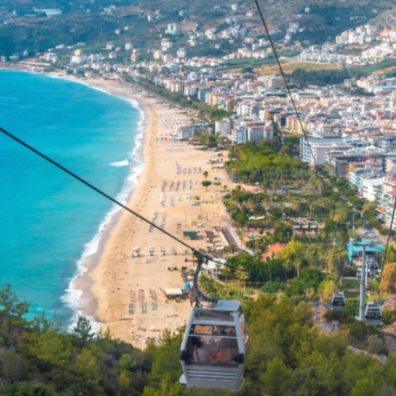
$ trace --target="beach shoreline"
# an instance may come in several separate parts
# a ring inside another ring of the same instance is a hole
[[[182,276],[181,270],[193,270],[192,253],[168,237],[124,211],[118,211],[113,215],[103,231],[97,251],[78,263],[76,274],[70,284],[74,297],[71,306],[75,313],[74,321],[78,314],[83,314],[91,320],[95,330],[109,331],[113,337],[132,344],[143,349],[150,340],[158,341],[165,330],[175,332],[185,325],[191,310],[190,299],[170,300],[165,297],[165,289],[183,288],[187,275]],[[59,72],[48,75],[80,83],[126,100],[144,113],[144,124],[142,128],[141,150],[144,165],[124,201],[131,208],[197,249],[218,248],[222,240],[219,229],[233,227],[222,201],[222,196],[227,188],[231,188],[232,184],[222,165],[227,153],[196,149],[192,144],[171,140],[171,134],[191,122],[191,111],[174,106],[144,91],[139,87],[122,81],[99,78],[81,79]],[[189,240],[182,232],[193,230],[201,236],[196,240]],[[209,188],[202,185],[204,171],[210,172],[208,179],[213,183]],[[207,233],[218,235],[218,240],[208,243]]]
[[[127,213],[120,213],[113,223],[106,238],[103,242],[103,249],[97,263],[88,271],[82,279],[82,283],[91,285],[89,292],[93,295],[96,306],[95,317],[105,329],[109,329],[113,336],[143,348],[147,340],[147,331],[152,333],[150,338],[157,338],[166,328],[175,331],[179,326],[184,324],[189,310],[189,304],[186,300],[180,303],[165,302],[161,294],[161,287],[154,288],[150,281],[152,273],[131,277],[129,281],[136,282],[135,291],[131,282],[126,288],[116,287],[118,284],[117,275],[108,263],[112,261],[120,260],[124,262],[131,254],[131,248],[127,252],[123,246],[120,253],[116,254],[118,244],[124,240],[126,236],[120,234],[124,224],[135,224],[136,220]],[[142,209],[142,197],[148,195],[148,183],[154,179],[147,176],[152,174],[156,167],[156,159],[152,149],[158,134],[156,123],[158,103],[154,106],[152,102],[145,96],[132,91],[130,87],[118,82],[101,80],[99,81],[84,81],[87,85],[92,86],[104,88],[103,83],[107,92],[129,100],[137,101],[145,115],[145,123],[143,143],[143,151],[144,165],[137,184],[128,197],[128,206],[138,211]],[[130,314],[131,310],[126,310],[126,305],[130,305],[118,298],[106,298],[113,286],[112,294],[119,292],[120,295],[126,294],[127,289],[137,297],[125,296],[125,300],[138,302],[140,293],[150,294],[151,306],[144,308],[144,302],[140,301],[140,313],[145,312],[145,318],[134,317]],[[164,286],[180,286],[181,278],[179,274],[173,273],[169,282],[164,282]],[[175,326],[163,326],[164,316],[166,316],[174,322],[176,317],[182,320]],[[166,303],[170,307],[176,304],[167,315],[159,308],[155,309],[155,305],[160,305]],[[118,318],[111,314],[113,308],[121,306],[125,309],[117,309],[124,312]],[[167,105],[163,105],[164,109],[173,116],[178,110]],[[183,121],[180,125],[185,124],[189,121],[188,117],[182,117]],[[113,276],[111,284],[106,288],[109,276]],[[160,320],[154,320],[153,316],[159,316]],[[145,217],[152,220],[149,213]],[[148,226],[144,224],[140,224],[144,228]],[[185,312],[180,315],[180,310]],[[116,84],[117,89],[113,90]],[[134,327],[135,331],[130,329]]]
[[[207,249],[206,233],[222,226],[230,227],[230,220],[222,201],[222,193],[225,184],[231,184],[222,166],[213,167],[210,163],[224,153],[198,150],[185,142],[174,142],[170,135],[191,121],[186,111],[175,107],[143,92],[139,88],[113,81],[95,80],[84,80],[117,95],[137,101],[145,113],[144,151],[144,167],[137,184],[128,201],[128,206],[198,249]],[[163,293],[166,288],[183,288],[182,267],[193,269],[194,263],[184,261],[192,258],[191,253],[166,236],[126,213],[122,212],[110,230],[98,261],[86,274],[85,283],[91,285],[90,290],[96,301],[95,317],[101,324],[103,330],[108,330],[114,337],[143,348],[150,339],[157,341],[166,329],[174,333],[186,323],[191,309],[190,300],[168,300]],[[202,185],[204,170],[209,172],[209,179],[221,180],[220,185],[207,188]],[[188,240],[183,237],[182,231],[191,229],[198,231],[203,237],[198,240]]]

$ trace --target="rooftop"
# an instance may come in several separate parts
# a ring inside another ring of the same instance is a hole
[[[283,250],[287,245],[286,243],[276,243],[278,244],[269,245],[268,250],[268,251],[262,254],[262,258],[265,260],[268,260],[276,254]]]
[[[235,300],[218,300],[214,308],[215,310],[224,311],[234,312],[238,311],[241,307],[241,303],[239,301]]]

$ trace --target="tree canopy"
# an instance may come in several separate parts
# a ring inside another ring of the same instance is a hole
[[[8,346],[3,338],[0,342],[0,395],[97,395],[196,396],[229,395],[229,392],[187,389],[180,386],[178,382],[181,371],[179,352],[182,331],[176,334],[165,333],[159,345],[150,344],[144,352],[132,346],[110,338],[107,334],[93,335],[88,321],[81,317],[72,333],[66,333],[52,326],[43,328],[21,318],[19,322],[12,322],[11,330],[18,331],[20,337],[14,338]],[[366,340],[368,350],[373,353],[386,353],[383,341],[379,335],[368,331],[359,322],[348,324],[349,332],[341,331],[336,335],[328,336],[320,333],[313,319],[311,305],[305,302],[297,302],[285,296],[263,295],[256,300],[247,301],[244,306],[250,343],[247,359],[246,378],[237,395],[249,396],[270,395],[371,395],[386,396],[396,394],[396,359],[390,355],[384,365],[369,356],[350,352],[347,347],[353,337],[360,340]],[[12,296],[12,303],[15,307],[20,302],[8,287],[1,290],[0,295]],[[313,280],[316,275],[302,270],[300,277]],[[8,314],[3,311],[0,318],[4,320]]]

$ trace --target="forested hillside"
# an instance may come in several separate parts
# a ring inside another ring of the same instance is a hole
[[[165,335],[160,346],[150,345],[144,352],[114,339],[108,334],[94,336],[87,321],[81,317],[72,334],[63,333],[52,324],[41,317],[30,322],[22,319],[28,305],[19,301],[9,287],[4,287],[0,292],[0,394],[8,396],[39,395],[43,396],[62,395],[74,396],[127,395],[164,396],[227,395],[227,392],[194,390],[182,388],[177,382],[181,372],[179,360],[180,335]],[[373,352],[381,352],[381,339],[375,330],[366,329],[361,323],[346,324],[343,332],[336,336],[321,335],[314,326],[310,305],[303,302],[297,303],[286,297],[263,296],[256,302],[247,302],[245,306],[250,336],[250,350],[248,355],[246,380],[237,395],[267,395],[390,396],[396,393],[396,359],[390,356],[384,364],[367,355],[352,353],[347,347],[349,342],[362,343],[368,338],[368,343]]]

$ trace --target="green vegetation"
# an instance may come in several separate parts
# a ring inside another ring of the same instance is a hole
[[[222,109],[207,105],[193,98],[188,98],[182,95],[172,93],[160,86],[155,85],[152,81],[146,78],[140,78],[138,82],[143,88],[152,93],[161,97],[174,104],[184,107],[188,107],[194,110],[198,111],[200,119],[204,119],[213,121],[222,119],[230,116],[232,112]],[[131,78],[127,76],[124,76],[127,81]]]
[[[286,244],[279,251],[267,258],[265,263],[260,259],[243,254],[230,259],[231,268],[224,276],[225,280],[240,281],[238,274],[241,270],[248,274],[246,281],[248,286],[259,288],[264,292],[283,292],[288,296],[309,301],[313,299],[328,301],[336,286],[334,282],[339,280],[343,275],[355,276],[355,269],[348,266],[345,247],[350,235],[353,220],[356,226],[362,226],[361,212],[368,223],[377,228],[381,227],[371,204],[360,199],[346,181],[331,178],[323,168],[317,172],[310,169],[296,157],[298,150],[298,139],[293,136],[286,136],[281,147],[278,141],[269,142],[264,144],[235,146],[230,148],[230,161],[225,165],[234,181],[254,185],[254,190],[240,186],[224,195],[224,202],[231,217],[245,236],[245,243],[258,257],[267,251],[270,245],[282,243]],[[356,314],[357,305],[352,305],[348,308],[352,314]],[[356,289],[356,285],[339,285],[339,287]],[[372,291],[378,290],[379,285],[375,284]],[[358,295],[349,295],[355,299]]]
[[[372,3],[368,0],[352,0],[347,2],[321,1],[317,1],[310,3],[310,13],[303,13],[303,6],[300,2],[298,11],[302,14],[298,21],[305,29],[296,35],[296,39],[305,42],[321,42],[330,40],[343,31],[366,23],[379,14],[377,13],[393,7],[386,1],[377,1],[375,8],[371,7]],[[282,8],[281,13],[285,12],[287,5]],[[289,6],[296,5],[293,0]]]
[[[256,183],[254,182],[268,183],[272,180],[277,180],[281,182],[286,179],[302,178],[307,172],[307,167],[300,161],[282,153],[277,152],[270,146],[276,146],[278,142],[274,140],[273,144],[257,145],[250,144],[248,145],[232,146],[230,149],[230,160],[227,164],[227,168],[234,178],[243,182]]]
[[[286,144],[281,149],[276,141],[264,144],[234,146],[230,148],[230,160],[226,166],[234,180],[262,186],[259,193],[248,192],[238,187],[224,198],[233,218],[239,213],[243,213],[246,219],[252,216],[265,216],[264,220],[252,220],[252,225],[239,221],[240,225],[256,226],[263,229],[274,227],[277,221],[281,221],[286,227],[291,219],[303,218],[322,224],[321,228],[323,233],[316,236],[315,240],[322,240],[326,233],[330,238],[334,237],[333,233],[342,232],[342,241],[349,237],[346,231],[347,222],[362,209],[367,215],[371,213],[370,205],[363,206],[363,201],[357,197],[355,192],[346,181],[330,178],[324,170],[313,172],[299,159],[286,154],[285,151],[296,153],[296,137],[290,137]],[[303,240],[309,240],[310,236],[304,235]],[[325,236],[324,240],[332,241]],[[369,216],[368,220],[375,221]]]
[[[380,71],[384,69],[390,68],[396,66],[396,59],[394,58],[389,58],[375,64],[365,66],[357,67],[351,69],[351,74],[359,76],[364,75],[368,75],[374,72]]]
[[[359,77],[368,75],[374,72],[390,70],[385,74],[389,77],[393,76],[394,71],[391,67],[396,66],[396,59],[388,59],[372,65],[351,68],[349,69],[344,68],[342,69],[326,69],[312,70],[301,68],[294,69],[289,75],[290,81],[299,88],[303,88],[309,85],[325,86],[332,85],[341,84],[345,79],[349,79],[353,77]],[[368,95],[364,90],[355,87],[353,93],[359,95]]]
[[[207,40],[203,40],[199,45],[189,48],[188,52],[191,57],[198,56],[210,56],[217,57],[226,55],[232,52],[233,47],[225,40],[218,40],[214,43],[213,41]]]
[[[256,302],[250,301],[245,304],[245,309],[250,337],[250,349],[248,355],[246,377],[241,390],[235,394],[243,396],[275,395],[353,395],[373,395],[377,396],[394,394],[395,388],[396,361],[395,357],[389,357],[386,363],[382,364],[369,356],[352,352],[347,349],[348,344],[355,341],[365,345],[372,353],[385,353],[382,337],[358,322],[352,322],[345,320],[338,335],[328,336],[321,334],[315,326],[310,305],[303,302],[297,303],[286,297],[266,296],[260,297]],[[160,347],[153,356],[153,366],[157,369],[155,377],[157,381],[150,386],[150,394],[146,388],[145,395],[230,395],[230,393],[217,391],[182,390],[178,385],[177,381],[180,370],[169,357],[178,353],[178,341],[169,339],[164,347]],[[337,321],[342,315],[335,313]]]
[[[291,82],[300,88],[304,88],[308,85],[314,85],[323,86],[339,84],[345,80],[354,77],[359,77],[368,75],[374,72],[390,69],[387,73],[387,76],[393,76],[394,72],[392,67],[396,66],[396,59],[387,59],[375,64],[364,66],[355,67],[348,69],[323,68],[317,64],[311,64],[303,65],[303,67],[293,67],[286,65]]]
[[[329,337],[320,335],[314,327],[310,307],[306,303],[294,304],[289,299],[282,299],[278,300],[273,297],[263,297],[255,303],[247,304],[247,313],[249,320],[249,329],[251,336],[251,352],[248,359],[248,377],[245,384],[244,390],[247,394],[258,395],[264,391],[274,395],[354,395],[361,394],[362,384],[366,384],[368,389],[362,394],[386,394],[381,389],[387,389],[393,393],[392,386],[386,379],[395,368],[393,358],[384,366],[366,356],[353,354],[346,349],[349,339],[340,335]],[[366,373],[379,373],[365,376],[360,368],[365,366]],[[345,328],[351,327],[345,324]]]
[[[382,278],[381,276],[380,290],[383,295],[387,295],[394,294],[396,291],[396,265],[393,263],[389,263],[384,265],[383,271]]]
[[[231,113],[233,112],[222,109],[206,105],[197,101],[193,103],[193,108],[198,110],[202,118],[214,121],[229,117],[233,114]]]
[[[321,295],[326,284],[325,275],[318,269],[314,268],[318,264],[317,252],[312,249],[305,253],[306,247],[299,242],[293,241],[279,254],[265,262],[259,258],[251,256],[245,253],[230,258],[228,262],[230,266],[221,278],[227,281],[238,280],[244,282],[244,286],[257,287],[261,287],[261,291],[264,293],[284,292],[287,296],[299,299],[306,299],[308,300]],[[328,254],[330,260],[334,252]],[[341,255],[339,261],[346,258]]]
[[[27,24],[1,25],[0,30],[0,54],[9,56],[17,52],[21,53],[22,51],[27,50],[30,56],[34,55],[36,52],[45,50],[59,44],[72,45],[78,42],[96,40],[103,43],[106,43],[106,37],[110,36],[116,27],[116,21],[110,19],[105,17],[85,15],[68,15],[60,18],[46,19],[35,20]]]
[[[147,383],[150,369],[150,359],[149,355],[127,344],[112,340],[107,333],[97,337],[92,334],[88,321],[84,318],[80,318],[72,334],[63,333],[43,317],[37,318],[30,322],[23,319],[23,315],[28,311],[28,304],[19,300],[9,286],[5,286],[0,292],[0,394],[5,395],[101,395],[109,394],[120,395],[140,395]]]
[[[164,334],[160,346],[150,344],[144,352],[111,338],[109,334],[94,336],[86,319],[81,317],[73,332],[69,334],[60,331],[42,317],[29,322],[22,318],[28,307],[26,303],[20,302],[7,285],[0,292],[0,393],[7,396],[22,395],[64,396],[117,395],[172,396],[229,395],[229,392],[185,389],[178,384],[181,368],[178,356],[182,334]],[[327,336],[320,333],[314,325],[310,304],[302,302],[298,303],[287,297],[261,296],[257,301],[246,301],[245,308],[250,344],[247,360],[246,379],[237,395],[245,396],[274,395],[362,395],[387,396],[396,393],[396,359],[390,355],[384,365],[369,356],[350,352],[347,348],[348,342],[363,345],[372,353],[386,353],[381,335],[372,330],[337,313],[331,318],[341,321],[341,330],[337,336]],[[306,279],[313,279],[318,275],[310,274]]]
[[[241,58],[229,60],[221,64],[220,69],[241,69],[247,72],[264,65],[271,65],[277,63],[273,57],[263,59],[253,58]]]
[[[283,69],[286,74],[290,74],[299,69],[309,72],[310,71],[318,71],[335,70],[339,70],[338,66],[333,64],[323,63],[297,61],[295,62],[285,63],[281,65]],[[264,66],[259,69],[258,72],[263,75],[275,74],[279,72],[278,65],[272,66]]]
[[[351,77],[348,71],[344,69],[342,70],[320,70],[308,71],[301,69],[295,69],[290,76],[290,80],[296,85],[301,88],[311,85],[324,86],[340,84],[346,79],[351,78]]]
[[[143,0],[138,2],[101,0],[94,1],[82,0],[77,3],[60,0],[21,1],[3,0],[2,5],[0,36],[0,54],[9,56],[27,50],[30,55],[47,50],[59,44],[72,45],[83,42],[87,51],[102,49],[107,40],[121,46],[128,40],[141,50],[141,57],[147,57],[146,50],[159,47],[159,35],[164,33],[167,23],[171,22],[197,24],[200,32],[212,26],[219,31],[228,27],[227,17],[234,16],[240,17],[251,10],[251,5],[245,2],[238,2],[238,10],[234,15],[228,6],[217,0],[202,0],[198,2],[177,0]],[[342,31],[364,24],[380,14],[391,24],[392,19],[386,19],[388,14],[381,14],[387,10],[392,10],[393,0],[378,0],[374,8],[369,0],[348,0],[341,2],[333,0],[310,2],[310,12],[305,12],[305,5],[299,0],[282,0],[281,2],[269,1],[265,2],[265,14],[276,28],[284,32],[289,23],[296,22],[296,15],[299,15],[298,21],[302,29],[294,35],[293,39],[302,43],[320,43],[332,39]],[[242,40],[238,39],[232,44],[226,39],[213,41],[201,39],[197,46],[189,48],[192,56],[217,56],[227,54],[241,46]],[[60,17],[48,18],[33,11],[37,8],[60,8],[64,14]],[[186,46],[186,35],[171,36],[175,45],[171,52],[177,47]],[[257,15],[250,18],[245,17],[240,21],[249,25],[260,25]],[[157,10],[159,17],[148,23],[146,16]],[[129,30],[116,34],[114,29],[129,26]],[[284,56],[292,56],[294,52],[284,52]],[[129,54],[124,54],[123,59],[127,59]],[[274,38],[282,37],[281,33]]]
[[[396,71],[391,67],[396,65],[396,60],[392,59],[387,59],[376,64],[346,69],[346,68],[341,69],[337,66],[332,64],[308,63],[304,62],[286,64],[283,66],[291,83],[299,88],[304,88],[310,85],[324,86],[340,84],[345,80],[355,77],[357,78],[368,75],[377,71],[384,71],[387,77],[393,77]],[[270,74],[278,72],[272,67],[265,67],[260,69],[260,74]],[[359,88],[355,87],[351,93],[357,95],[367,95],[367,92]]]
[[[217,147],[217,144],[218,136],[214,135],[211,133],[204,133],[200,136],[197,136],[196,139],[197,140],[203,145],[208,147],[209,148],[213,148]]]
[[[385,73],[386,77],[396,77],[396,67],[393,67],[393,68]]]

